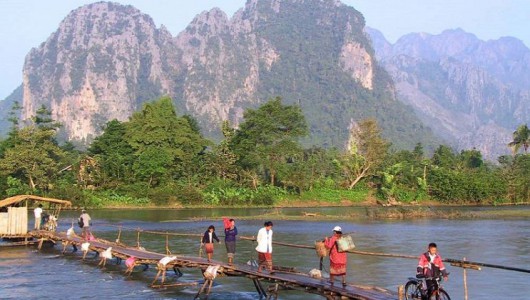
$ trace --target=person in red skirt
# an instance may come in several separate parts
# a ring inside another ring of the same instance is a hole
[[[330,281],[332,286],[334,284],[335,276],[342,276],[342,285],[345,286],[347,281],[345,280],[347,267],[347,256],[346,252],[339,252],[338,249],[337,240],[342,237],[342,230],[340,226],[335,226],[333,229],[333,236],[330,238],[326,237],[324,241],[326,248],[330,250],[329,254],[330,262]]]
[[[204,234],[202,239],[202,243],[205,247],[205,250],[207,254],[208,260],[208,262],[210,262],[212,258],[214,251],[214,240],[220,243],[220,241],[216,235],[215,232],[215,227],[212,225],[210,225],[207,230]]]

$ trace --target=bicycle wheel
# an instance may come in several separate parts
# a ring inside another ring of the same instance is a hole
[[[430,300],[451,300],[447,292],[443,290],[439,289],[441,290],[433,292],[433,294],[430,298]]]
[[[421,291],[420,287],[418,283],[414,281],[410,281],[406,283],[405,288],[405,299],[408,300],[421,300]]]

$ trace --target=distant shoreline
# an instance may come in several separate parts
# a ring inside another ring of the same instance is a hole
[[[240,220],[253,220],[266,218],[275,220],[312,221],[328,220],[387,219],[402,220],[423,219],[427,218],[434,219],[485,219],[514,218],[530,218],[530,203],[497,206],[493,205],[447,205],[443,204],[433,205],[404,205],[383,207],[379,205],[363,205],[359,203],[355,205],[289,206],[199,206],[192,206],[188,207],[176,206],[128,206],[95,208],[91,209],[96,211],[111,210],[136,210],[140,209],[149,210],[166,210],[217,209],[267,209],[271,211],[255,216],[238,216],[236,212],[233,216]],[[359,211],[350,211],[344,214],[324,214],[317,209],[332,208],[339,208],[346,207],[359,208]],[[285,214],[281,209],[311,209],[310,212],[301,211],[299,215]],[[197,221],[211,219],[211,217],[191,217],[186,219],[166,220],[163,222],[174,222],[190,220]],[[78,210],[78,208],[66,209],[73,211]]]

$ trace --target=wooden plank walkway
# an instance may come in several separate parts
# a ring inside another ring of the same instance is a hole
[[[239,264],[234,264],[230,265],[224,262],[212,260],[210,263],[204,258],[190,256],[176,255],[174,254],[177,258],[166,265],[166,269],[177,268],[196,268],[204,270],[210,266],[215,266],[219,265],[218,273],[230,276],[246,277],[252,279],[261,295],[260,288],[265,295],[265,291],[261,286],[259,281],[265,281],[273,284],[274,290],[272,292],[277,294],[279,288],[297,290],[320,295],[329,299],[344,298],[364,300],[398,300],[398,294],[381,288],[364,286],[349,284],[344,288],[340,282],[336,282],[335,285],[331,285],[327,278],[317,279],[305,274],[292,272],[276,271],[272,274],[266,271],[257,273],[257,267]],[[135,265],[157,265],[160,260],[168,255],[125,246],[104,240],[99,239],[95,241],[90,241],[89,250],[94,251],[101,252],[106,250],[107,248],[112,247],[112,255],[124,260],[132,256],[136,258]],[[58,233],[46,231],[36,231],[31,232],[32,236],[42,241],[47,240],[62,244],[64,248],[72,244],[80,247],[84,241],[78,236],[69,237],[64,233]]]

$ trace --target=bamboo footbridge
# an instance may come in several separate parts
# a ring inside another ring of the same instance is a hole
[[[84,259],[88,251],[94,251],[101,258],[100,265],[105,265],[107,258],[115,257],[117,265],[133,256],[134,264],[128,266],[125,274],[130,274],[135,266],[144,266],[144,271],[150,266],[155,266],[158,272],[151,286],[156,287],[184,286],[197,283],[187,283],[165,284],[165,278],[167,270],[173,270],[177,276],[182,274],[179,268],[195,268],[203,271],[214,266],[218,275],[244,277],[251,279],[261,298],[276,299],[280,290],[297,290],[320,295],[328,299],[392,300],[398,298],[398,294],[381,288],[355,285],[343,285],[337,282],[333,286],[326,277],[320,279],[311,277],[307,274],[297,272],[287,268],[275,267],[272,274],[266,271],[258,272],[256,266],[241,264],[230,264],[213,260],[209,262],[206,258],[190,256],[165,254],[148,251],[140,247],[131,247],[118,243],[100,239],[87,242],[79,236],[40,230],[31,232],[31,236],[39,240],[39,249],[46,240],[55,244],[62,244],[64,253],[70,244],[81,248]],[[205,271],[204,276],[204,283],[197,293],[196,298],[208,296],[216,275],[210,277]],[[267,289],[263,287],[262,282],[267,282],[271,284]],[[163,259],[169,262],[164,264]]]

